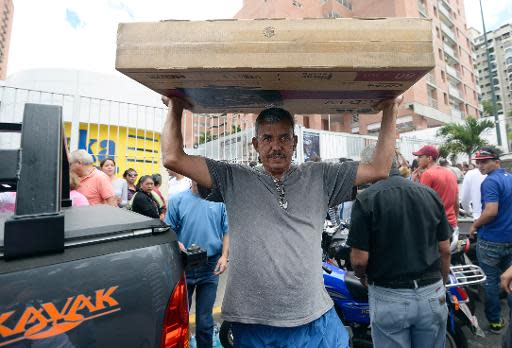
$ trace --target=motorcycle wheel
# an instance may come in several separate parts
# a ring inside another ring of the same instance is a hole
[[[234,346],[234,339],[233,337],[232,326],[230,322],[224,321],[221,325],[219,332],[219,338],[221,343],[224,348],[233,348]]]
[[[459,324],[456,322],[454,326],[454,332],[451,332],[448,328],[446,333],[445,348],[466,348],[468,347],[467,342],[467,340]],[[449,323],[448,326],[449,328]]]

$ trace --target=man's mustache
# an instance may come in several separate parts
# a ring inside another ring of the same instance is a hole
[[[267,155],[267,158],[286,158],[286,155],[284,153],[280,152],[274,152]]]

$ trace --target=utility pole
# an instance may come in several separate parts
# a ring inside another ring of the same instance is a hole
[[[491,89],[492,102],[496,129],[497,139],[498,145],[501,146],[502,144],[500,126],[497,107],[497,101],[494,86],[492,75],[492,72],[490,56],[487,39],[485,24],[482,5],[482,1],[479,0],[483,30],[486,53],[489,77]]]

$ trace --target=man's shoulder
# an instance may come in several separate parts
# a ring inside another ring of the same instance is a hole
[[[207,166],[210,171],[213,169],[217,174],[219,171],[223,171],[227,169],[233,174],[238,173],[257,173],[261,171],[258,167],[257,169],[249,167],[249,166],[237,163],[231,163],[223,161],[216,160],[208,158],[205,158]]]
[[[96,180],[101,181],[107,180],[110,181],[110,178],[102,171],[96,168],[95,168],[91,176],[93,178]]]

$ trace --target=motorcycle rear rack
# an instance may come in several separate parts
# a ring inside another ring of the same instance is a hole
[[[450,266],[450,275],[451,275],[449,284],[446,285],[446,288],[461,286],[474,285],[482,283],[486,280],[486,276],[482,269],[476,265],[470,264],[468,265],[464,265]]]

